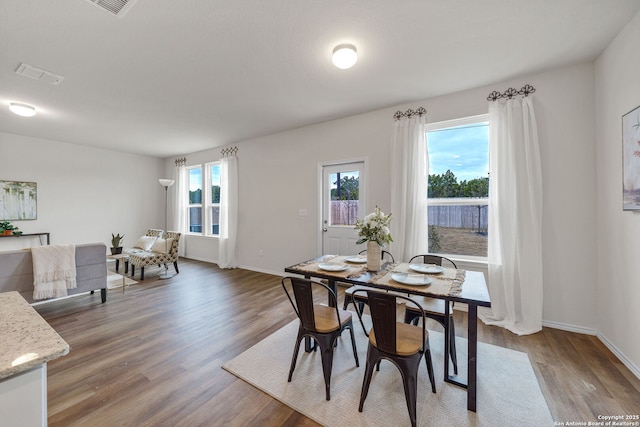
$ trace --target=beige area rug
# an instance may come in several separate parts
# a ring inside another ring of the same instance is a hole
[[[355,328],[360,367],[356,369],[348,331],[342,334],[334,355],[330,402],[325,399],[320,352],[305,353],[302,345],[291,384],[287,379],[298,324],[295,320],[224,365],[223,368],[306,416],[325,426],[395,426],[410,425],[400,373],[391,362],[383,361],[379,372],[374,374],[363,412],[357,412],[366,360],[367,339],[358,323]],[[437,394],[431,392],[424,359],[420,365],[418,392],[417,421],[419,426],[522,426],[541,427],[554,425],[550,412],[538,384],[527,354],[483,343],[478,343],[478,396],[476,413],[466,410],[466,390],[443,381],[443,335],[439,332],[430,332],[430,343],[433,355]],[[458,338],[457,343],[460,377],[466,379],[466,339]],[[354,324],[358,320],[354,313]]]
[[[107,289],[121,288],[123,285],[123,276],[117,273],[108,270],[107,285]],[[128,286],[138,283],[138,282],[129,278],[125,277],[125,285]]]

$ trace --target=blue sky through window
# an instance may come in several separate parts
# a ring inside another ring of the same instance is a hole
[[[194,169],[189,169],[189,190],[191,191],[195,191],[202,188],[202,169],[200,168],[192,168]]]
[[[212,185],[220,185],[220,165],[216,164],[211,166],[211,181]]]
[[[459,182],[488,176],[489,168],[488,154],[489,150],[488,143],[489,124],[485,123],[468,125],[427,132],[427,140],[429,156],[429,174],[442,174],[450,169],[455,175]]]

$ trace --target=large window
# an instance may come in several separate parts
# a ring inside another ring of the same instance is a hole
[[[188,215],[189,233],[202,233],[202,225],[203,227],[202,214],[202,166],[196,166],[188,168],[188,178],[189,182],[188,189]]]
[[[189,233],[198,234],[213,236],[219,235],[220,221],[220,166],[218,162],[203,165],[193,166],[188,168],[188,174],[189,184],[188,205]],[[207,192],[202,190],[207,188]]]
[[[207,217],[209,226],[207,228],[210,232],[211,235],[219,235],[220,203],[220,165],[217,163],[211,163],[207,165],[207,177],[208,185],[205,187],[211,190],[208,198],[207,196]]]
[[[488,115],[483,115],[427,125],[427,141],[429,160],[428,201],[429,252],[434,253],[480,257],[487,257],[488,223],[489,149],[489,130]]]

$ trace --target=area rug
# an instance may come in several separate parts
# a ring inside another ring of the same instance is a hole
[[[356,367],[347,330],[339,340],[335,351],[331,382],[331,401],[325,399],[320,352],[305,353],[302,346],[291,383],[287,382],[287,378],[299,320],[295,320],[224,365],[224,369],[256,387],[297,411],[325,426],[395,426],[410,425],[400,373],[394,365],[383,360],[380,371],[374,373],[362,414],[357,411],[365,366],[368,339],[356,323],[355,330],[360,367]],[[555,425],[533,371],[527,354],[483,343],[478,343],[478,383],[477,412],[467,411],[466,406],[466,390],[443,381],[443,334],[436,331],[430,331],[430,343],[433,356],[437,393],[432,394],[424,361],[420,365],[418,390],[417,421],[419,426],[521,426],[542,427]],[[459,377],[466,378],[467,339],[457,338]]]
[[[121,288],[123,285],[123,276],[112,271],[108,271],[107,284],[107,289]],[[138,283],[138,282],[129,278],[125,277],[125,285],[128,286]]]

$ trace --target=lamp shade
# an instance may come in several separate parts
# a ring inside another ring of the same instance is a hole
[[[356,63],[358,58],[357,53],[355,46],[348,44],[342,44],[335,47],[333,51],[332,61],[334,65],[338,68],[343,69],[347,69],[352,67]]]
[[[159,179],[160,184],[164,187],[168,187],[167,188],[171,186],[175,183],[175,181],[170,179]]]
[[[9,108],[12,112],[18,115],[25,117],[31,117],[36,115],[36,111],[35,107],[27,104],[17,103],[10,103]]]

